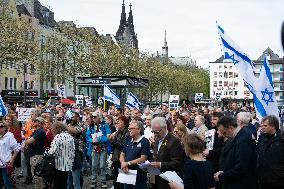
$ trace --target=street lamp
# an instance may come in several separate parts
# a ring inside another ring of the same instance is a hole
[[[24,90],[23,88],[24,94],[24,107],[26,107],[26,79],[27,67],[26,63],[22,63],[24,64],[21,66],[18,65],[18,69],[16,71],[18,75],[21,73],[20,68],[23,68],[23,86]]]

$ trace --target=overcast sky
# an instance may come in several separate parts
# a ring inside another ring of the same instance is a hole
[[[284,5],[284,0],[180,0],[125,0],[127,15],[129,11],[129,2],[133,5],[132,7],[134,18],[135,31],[138,35],[139,45],[139,49],[150,53],[154,53],[161,50],[164,39],[164,31],[167,30],[167,38],[169,49],[169,56],[190,56],[197,61],[198,66],[208,67],[210,61],[214,61],[221,56],[220,46],[216,26],[216,20],[231,37],[242,49],[246,53],[253,59],[257,59],[268,46],[278,55],[283,56],[283,52],[280,35],[281,27],[284,17],[283,11]],[[115,34],[119,25],[122,0],[39,0],[44,5],[48,5],[55,13],[55,17],[56,21],[65,20],[71,20],[80,26],[94,26],[100,34]]]

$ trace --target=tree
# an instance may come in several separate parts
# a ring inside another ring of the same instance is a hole
[[[34,64],[36,66],[39,61],[38,56],[39,49],[39,45],[37,39],[37,32],[28,22],[24,17],[19,17],[16,13],[15,7],[11,6],[7,4],[2,0],[0,3],[1,8],[0,17],[0,63],[3,64],[12,62],[17,64],[22,68],[21,64],[28,63]]]

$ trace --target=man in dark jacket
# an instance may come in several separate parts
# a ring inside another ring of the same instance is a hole
[[[180,141],[174,136],[170,133],[168,133],[167,128],[166,119],[162,117],[157,117],[153,119],[151,123],[152,131],[154,134],[155,141],[154,148],[154,161],[150,163],[154,168],[158,168],[162,172],[171,171],[175,171],[181,178],[182,176],[182,168],[184,156],[184,152],[181,145]],[[153,188],[156,189],[170,189],[168,182],[159,176],[157,174],[155,177],[155,183],[153,184]]]
[[[258,151],[258,170],[259,178],[258,178],[261,189],[283,189],[284,187],[284,138],[279,127],[279,121],[277,117],[273,116],[268,116],[263,118],[263,122],[262,129],[263,133],[260,137],[257,147]]]
[[[223,154],[225,158],[223,163],[222,170],[214,174],[215,181],[221,181],[219,182],[223,185],[223,189],[256,189],[256,154],[255,143],[252,139],[250,134],[245,131],[244,129],[237,125],[235,118],[224,116],[219,120],[218,125],[218,129],[223,135],[231,140],[227,145],[231,146],[224,148]]]

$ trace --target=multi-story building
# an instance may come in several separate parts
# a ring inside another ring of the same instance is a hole
[[[248,90],[242,78],[235,67],[232,62],[227,62],[223,63],[223,56],[213,62],[210,62],[210,98],[221,100],[232,100],[237,101],[252,100],[253,98],[252,94]],[[284,62],[283,58],[279,58],[279,56],[273,52],[270,48],[267,48],[261,55],[258,59],[254,61],[256,70],[255,73],[256,76],[259,76],[261,67],[263,64],[265,54],[268,56],[270,67],[272,74],[275,87],[275,93],[278,104],[282,104],[284,95],[283,94],[283,66]]]

